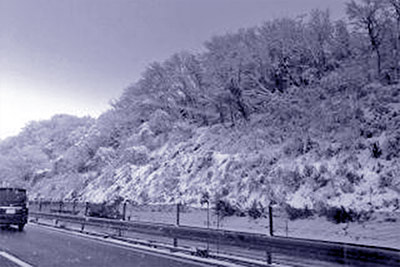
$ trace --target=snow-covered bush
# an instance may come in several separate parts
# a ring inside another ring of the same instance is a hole
[[[104,202],[102,203],[89,203],[88,210],[88,216],[95,217],[113,219],[121,219],[122,215],[120,211],[120,205],[121,201],[115,201],[111,203]]]
[[[215,214],[216,214],[222,218],[224,217],[231,216],[238,212],[238,210],[227,201],[226,200],[218,199],[220,200],[216,200],[214,208]]]
[[[170,115],[164,111],[159,109],[157,109],[151,116],[149,121],[148,122],[149,127],[151,130],[156,136],[161,133],[165,133],[170,131],[173,126],[173,121]]]
[[[321,216],[324,216],[330,221],[337,224],[342,223],[355,222],[359,222],[366,221],[370,219],[373,212],[371,211],[355,211],[351,209],[346,209],[346,208],[342,206],[340,207],[328,207],[321,210],[320,213]]]
[[[306,206],[303,208],[294,208],[289,205],[285,205],[285,211],[288,216],[289,220],[305,219],[310,217],[314,215],[314,212],[311,210]]]
[[[247,213],[250,218],[257,219],[263,216],[264,212],[264,208],[255,200],[254,200],[251,206],[247,211]]]
[[[133,147],[130,147],[124,150],[122,158],[125,162],[128,162],[135,165],[144,165],[148,163],[149,161],[149,150],[144,146],[137,146]]]

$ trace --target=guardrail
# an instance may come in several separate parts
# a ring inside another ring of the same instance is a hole
[[[257,250],[265,251],[268,256],[268,263],[270,263],[275,254],[293,256],[305,259],[315,259],[326,262],[339,263],[349,266],[400,266],[400,250],[388,248],[359,245],[345,243],[321,241],[295,238],[279,237],[273,237],[261,234],[214,229],[185,226],[180,226],[172,224],[129,221],[116,220],[64,214],[56,214],[37,212],[30,212],[30,217],[38,219],[47,219],[61,221],[71,223],[80,224],[82,232],[86,226],[91,226],[104,227],[124,231],[129,231],[146,234],[184,240],[203,242],[214,244],[218,241],[218,244]]]

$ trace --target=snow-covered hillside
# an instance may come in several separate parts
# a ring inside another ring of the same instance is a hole
[[[349,17],[357,27],[349,28],[344,21],[330,21],[329,12],[315,10],[305,19],[277,19],[259,26],[212,38],[201,54],[177,53],[164,62],[151,64],[144,72],[141,79],[125,91],[109,110],[96,119],[58,115],[47,121],[30,123],[18,136],[0,142],[0,181],[5,185],[27,186],[31,198],[60,199],[74,199],[99,202],[122,198],[138,203],[182,203],[198,206],[201,199],[209,198],[213,204],[221,201],[236,210],[263,209],[272,202],[297,208],[305,208],[323,211],[331,207],[342,207],[355,211],[393,211],[399,209],[400,171],[400,54],[396,41],[395,12],[391,18],[373,17],[386,34],[376,37],[368,35],[365,15],[393,12],[389,2],[378,6],[360,6],[366,10],[370,8],[382,8],[386,12],[358,13],[349,8]],[[380,38],[378,47],[371,41],[372,37]]]
[[[155,112],[153,117],[144,123],[117,148],[99,146],[95,154],[87,160],[83,152],[78,152],[100,137],[100,133],[90,133],[98,126],[94,125],[86,136],[53,162],[53,168],[46,177],[31,185],[31,197],[62,198],[76,198],[98,202],[106,201],[121,197],[139,203],[173,203],[180,202],[198,206],[202,197],[207,194],[214,199],[222,199],[238,209],[246,210],[253,206],[265,207],[273,200],[281,204],[288,204],[296,208],[307,208],[317,209],[342,206],[354,210],[372,210],[391,211],[399,208],[400,170],[399,147],[400,135],[400,98],[389,97],[400,93],[400,86],[386,86],[370,85],[365,88],[369,93],[358,102],[361,117],[347,127],[341,127],[323,136],[316,130],[320,126],[306,116],[304,120],[305,127],[302,135],[296,132],[280,136],[281,127],[269,124],[269,120],[265,116],[255,115],[233,127],[221,124],[198,127],[182,122],[165,125],[168,115],[160,111]],[[78,165],[83,156],[82,171],[64,172],[60,166]],[[322,111],[327,104],[322,101],[318,104]],[[382,98],[377,105],[371,104],[378,98]]]

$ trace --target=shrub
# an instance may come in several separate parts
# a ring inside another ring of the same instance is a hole
[[[370,219],[372,214],[372,211],[363,211],[357,212],[353,210],[349,209],[345,209],[342,205],[339,209],[339,207],[335,207],[325,208],[321,210],[321,215],[324,216],[330,221],[337,224],[342,223],[354,222],[358,222],[365,221]]]
[[[382,151],[379,146],[379,143],[374,143],[372,147],[372,155],[374,158],[378,158],[382,155]]]
[[[385,175],[380,175],[379,180],[379,188],[382,188],[391,186],[393,184],[394,178],[391,172],[390,172]]]
[[[263,211],[262,207],[260,207],[256,201],[253,201],[252,205],[248,211],[248,214],[251,218],[256,219],[262,217],[263,213]]]
[[[325,166],[327,165],[321,164],[319,170],[320,173],[323,174],[327,173],[328,172],[328,168]]]
[[[311,211],[306,205],[306,207],[301,209],[292,207],[289,205],[288,204],[285,208],[285,210],[290,220],[303,219],[313,216],[313,211]]]
[[[92,217],[106,218],[113,219],[121,219],[122,215],[119,210],[119,207],[121,203],[121,199],[117,199],[111,203],[104,202],[99,204],[95,203],[90,203],[88,209],[88,215]]]
[[[224,217],[231,216],[235,214],[236,213],[236,209],[227,201],[223,200],[217,200],[214,209],[216,214],[223,218]]]
[[[354,172],[349,171],[348,173],[347,171],[346,177],[348,181],[352,184],[357,184],[361,181],[362,177],[358,175],[353,173]]]
[[[385,152],[386,156],[386,160],[390,160],[393,158],[399,157],[400,153],[400,134],[398,134],[398,135],[388,139],[383,145]]]
[[[311,177],[311,178],[315,176],[316,174],[317,176],[317,172],[315,167],[311,165],[306,165],[304,166],[303,175],[306,177]]]
[[[314,149],[319,148],[319,144],[311,139],[312,138],[308,137],[304,146],[304,152],[307,153]]]
[[[296,170],[292,171],[285,171],[282,173],[283,179],[284,184],[292,190],[295,191],[297,191],[302,183],[304,178],[300,173],[298,169],[296,167]]]
[[[355,191],[355,189],[354,184],[351,183],[347,181],[344,182],[340,184],[340,189],[341,189],[343,193],[354,193]]]

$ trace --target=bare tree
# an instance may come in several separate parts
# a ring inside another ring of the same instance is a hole
[[[396,71],[396,79],[400,79],[400,32],[400,0],[388,0],[390,6],[392,7],[395,14],[396,20],[396,28],[395,35],[396,33],[395,48],[395,57],[396,67],[395,65]]]
[[[334,28],[333,38],[332,45],[332,49],[333,57],[337,60],[341,60],[346,58],[351,54],[350,45],[351,47],[350,40],[350,34],[347,28],[347,24],[342,20],[340,20],[335,23]]]
[[[329,10],[323,11],[317,9],[310,12],[310,19],[308,23],[309,35],[310,42],[313,47],[312,51],[317,54],[313,57],[316,59],[316,65],[319,71],[322,72],[325,70],[327,63],[327,45],[331,40],[333,36],[334,28],[330,20]]]
[[[350,19],[353,20],[356,27],[366,30],[369,38],[372,51],[375,51],[377,58],[377,72],[379,77],[381,73],[382,52],[381,51],[382,42],[384,37],[384,21],[382,17],[383,7],[384,9],[384,3],[379,0],[361,0],[361,3],[357,3],[357,2],[353,0],[347,4],[347,13]]]

